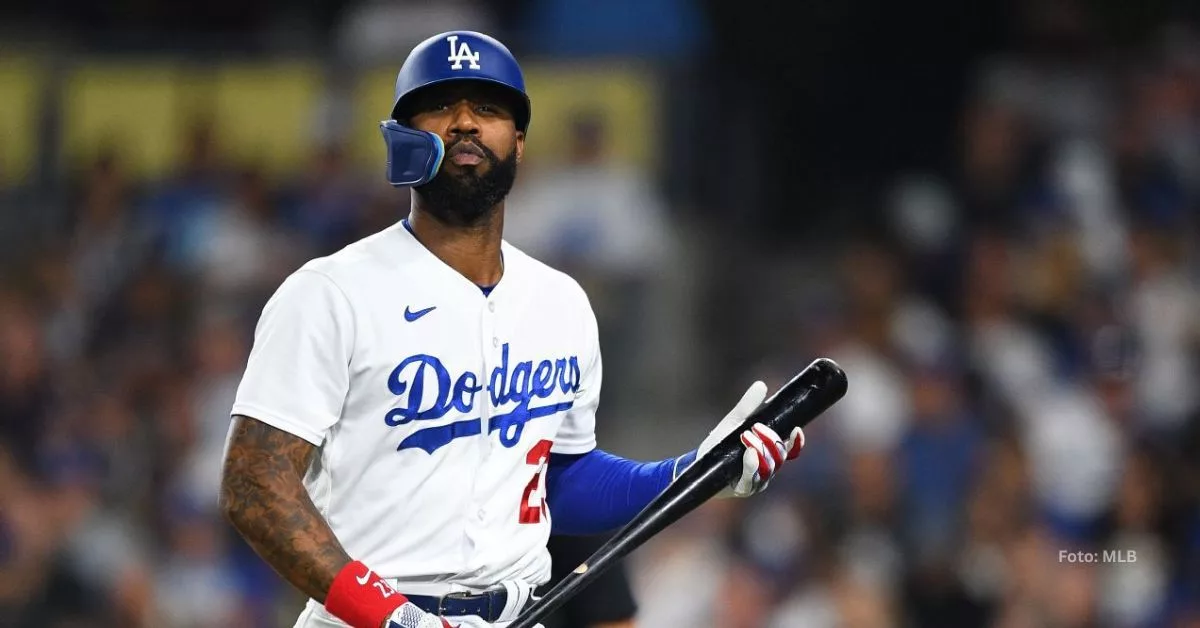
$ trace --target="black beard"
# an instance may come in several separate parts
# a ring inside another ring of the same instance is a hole
[[[474,143],[480,148],[491,167],[482,175],[469,171],[454,176],[443,169],[427,184],[412,189],[424,200],[423,208],[444,224],[462,227],[479,225],[490,220],[492,211],[509,193],[515,181],[517,166],[515,149],[502,161],[490,150],[481,144]],[[448,154],[453,145],[446,148]]]

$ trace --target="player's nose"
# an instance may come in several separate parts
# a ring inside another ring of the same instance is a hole
[[[478,135],[480,128],[474,113],[474,104],[468,101],[464,100],[454,105],[452,109],[451,124],[449,130],[451,134],[467,134]]]

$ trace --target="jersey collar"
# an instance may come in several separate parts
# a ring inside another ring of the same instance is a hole
[[[430,251],[417,239],[406,216],[398,224],[400,235],[407,243],[409,248],[415,249],[417,258],[441,269],[445,273],[454,276],[455,285],[469,286],[477,294],[485,298],[492,298],[498,294],[503,294],[509,291],[508,285],[517,283],[512,277],[519,263],[514,263],[519,256],[513,255],[509,244],[502,240],[501,247],[502,271],[500,280],[492,286],[480,286],[469,280]]]

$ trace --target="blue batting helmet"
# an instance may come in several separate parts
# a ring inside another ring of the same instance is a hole
[[[441,137],[404,126],[410,113],[406,110],[416,94],[423,89],[443,82],[463,80],[483,81],[505,87],[513,96],[515,125],[522,133],[527,130],[531,115],[530,101],[526,93],[523,74],[514,56],[501,42],[485,34],[469,31],[453,31],[432,36],[414,47],[402,66],[396,80],[391,119],[379,123],[388,149],[387,178],[393,186],[415,186],[427,183],[436,175],[445,153]]]

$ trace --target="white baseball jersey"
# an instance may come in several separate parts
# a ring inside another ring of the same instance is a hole
[[[350,555],[369,566],[403,593],[441,595],[455,591],[483,590],[511,578],[538,585],[550,579],[550,558],[546,547],[551,522],[545,503],[545,470],[550,453],[581,454],[595,448],[594,419],[601,382],[601,363],[595,317],[585,293],[574,280],[503,243],[504,276],[489,295],[425,249],[402,222],[327,257],[311,261],[286,279],[264,308],[232,413],[248,416],[305,439],[321,448],[304,481],[310,496]],[[322,608],[309,611],[328,619]]]

